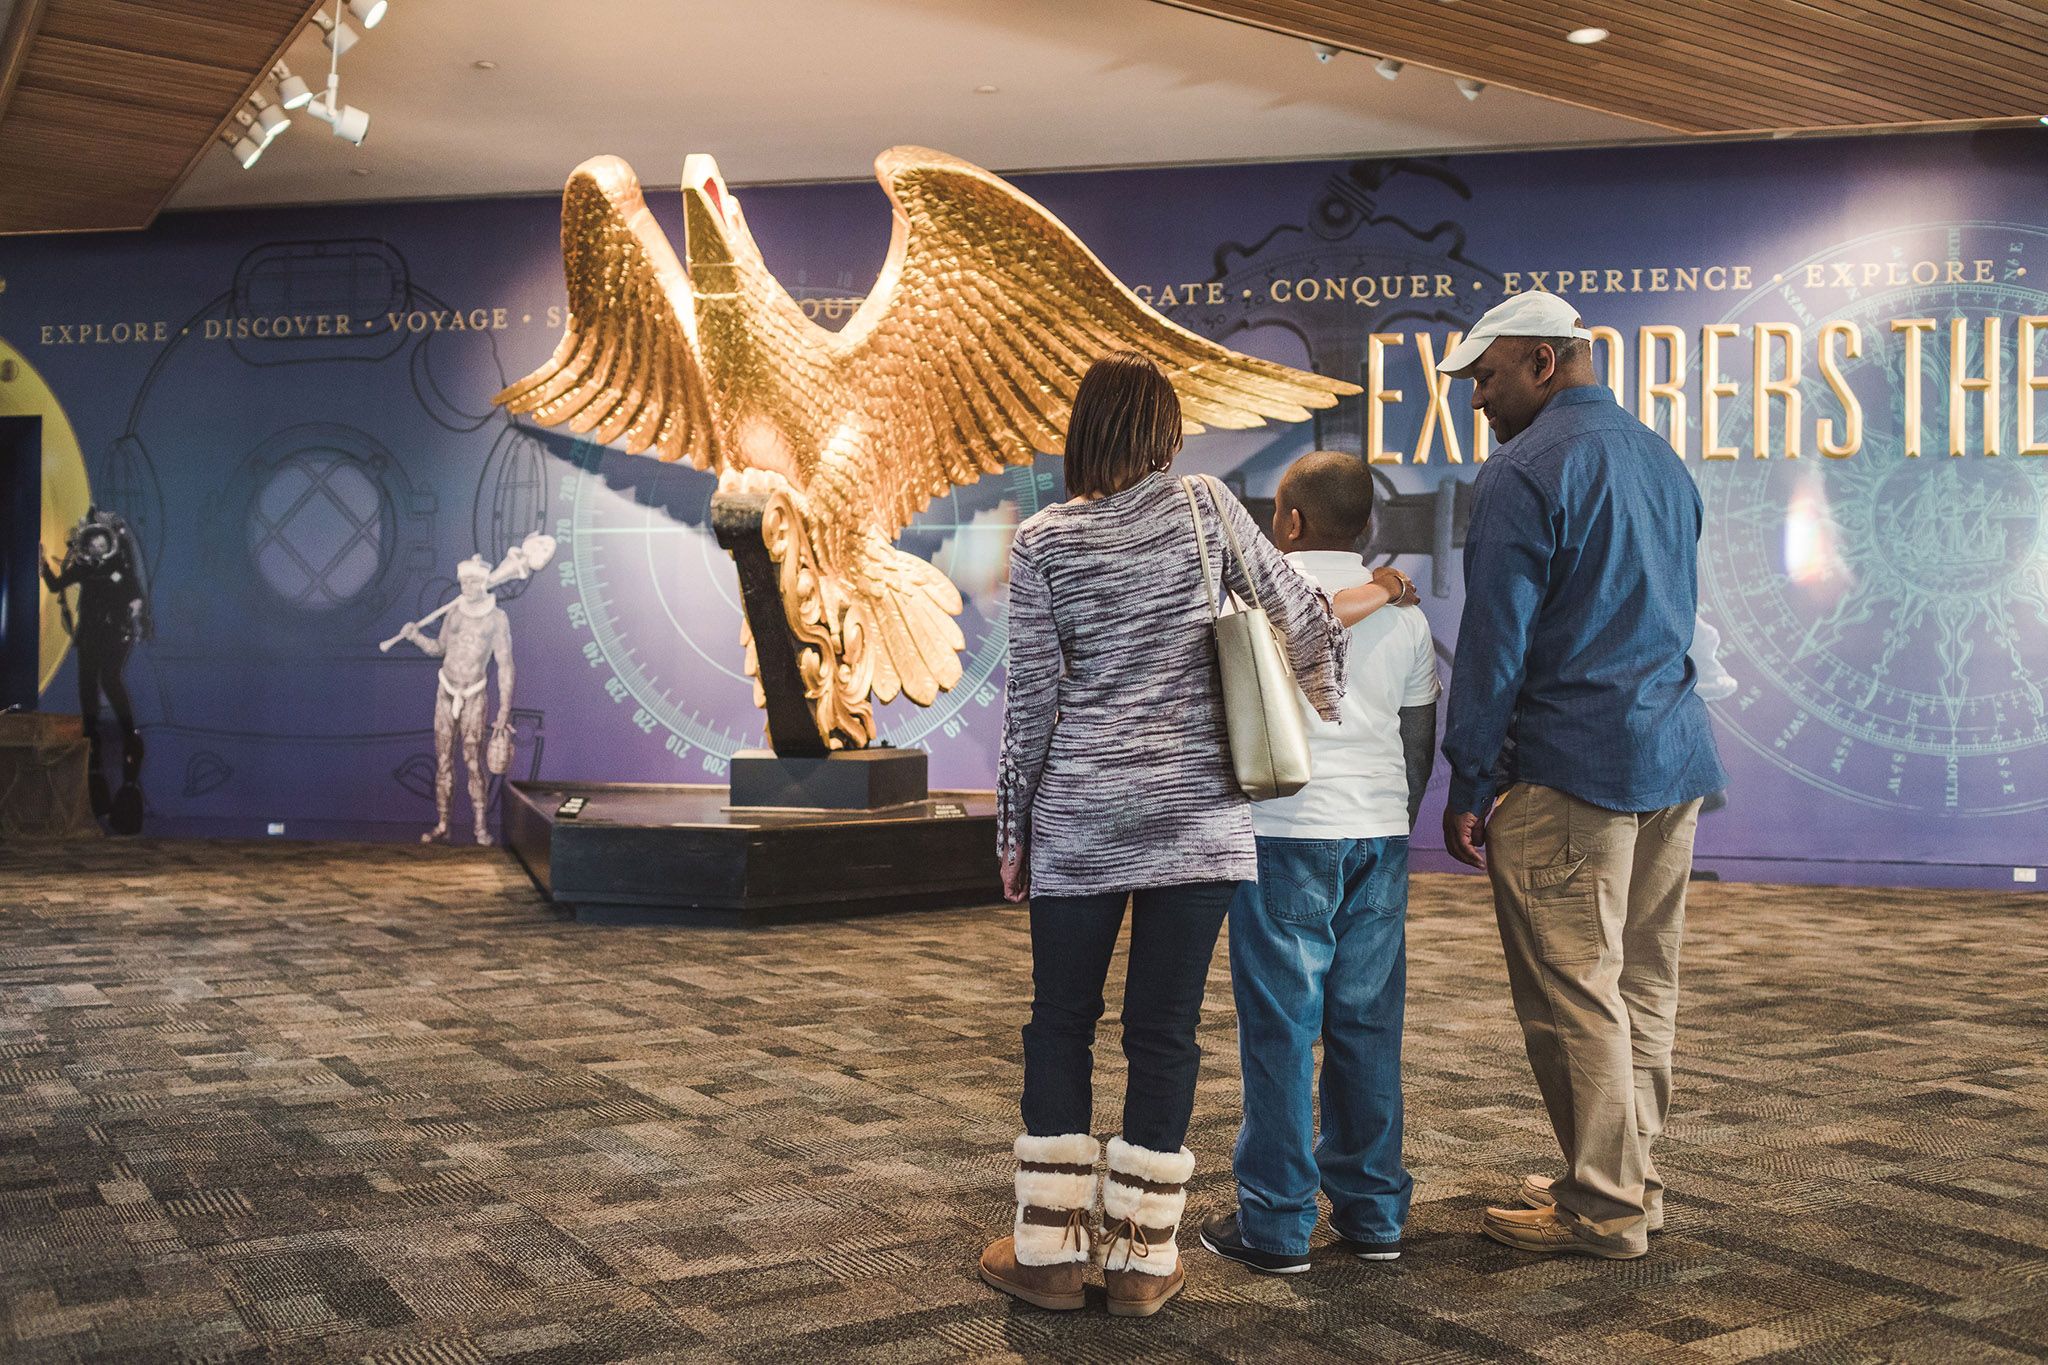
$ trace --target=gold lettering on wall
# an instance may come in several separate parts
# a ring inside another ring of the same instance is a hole
[[[1462,463],[1461,446],[1453,424],[1453,414],[1449,401],[1452,376],[1439,373],[1432,338],[1427,332],[1418,332],[1416,342],[1428,400],[1412,463],[1423,464],[1428,463],[1434,436],[1441,431],[1447,463]],[[1457,347],[1463,336],[1463,332],[1452,332],[1445,341],[1445,353]]]
[[[1621,335],[1617,329],[1604,325],[1589,328],[1592,347],[1604,348],[1604,361],[1607,386],[1619,402],[1623,402],[1623,343]]]
[[[1966,417],[1967,395],[1972,392],[1980,394],[1983,454],[1997,457],[2001,448],[1999,413],[2000,364],[2000,318],[1989,315],[1982,320],[1981,376],[1972,377],[1967,374],[1967,321],[1960,317],[1951,319],[1950,332],[1948,416],[1949,455],[1956,458],[1965,454],[1967,422]]]
[[[1662,400],[1667,426],[1663,434],[1682,460],[1688,456],[1687,400],[1684,389],[1687,344],[1686,333],[1677,326],[1659,324],[1640,327],[1638,339],[1638,419],[1654,430],[1658,429],[1658,400]],[[1660,348],[1669,356],[1668,377],[1660,380],[1657,358]]]
[[[1405,333],[1375,333],[1370,334],[1368,347],[1366,398],[1368,407],[1367,426],[1367,464],[1398,464],[1402,462],[1402,452],[1384,449],[1384,404],[1402,402],[1404,392],[1385,388],[1385,352],[1387,347],[1403,345]]]
[[[1752,416],[1753,458],[1770,459],[1772,447],[1770,432],[1774,396],[1782,402],[1784,458],[1795,459],[1801,455],[1802,397],[1800,390],[1802,371],[1803,329],[1794,323],[1758,323],[1753,334],[1753,372],[1755,388]],[[1783,372],[1774,377],[1771,356],[1773,339],[1782,343]]]
[[[1681,292],[1738,292],[1750,290],[1754,267],[1744,264],[1712,264],[1700,266],[1610,268],[1585,266],[1506,270],[1501,275],[1503,292],[1510,295],[1530,291],[1546,291],[1561,294],[1627,294]]]
[[[1702,361],[1701,459],[1706,460],[1734,460],[1739,456],[1736,448],[1719,444],[1719,404],[1722,399],[1735,397],[1740,390],[1738,382],[1721,378],[1719,350],[1721,340],[1739,337],[1740,325],[1731,323],[1711,323],[1702,326]]]
[[[2035,415],[2035,394],[2048,386],[2048,376],[2038,375],[2036,367],[2037,334],[2048,327],[2048,316],[2030,315],[2018,319],[2018,391],[2017,400],[2018,454],[2025,456],[2048,455],[2048,444],[2039,440]]]
[[[168,338],[168,326],[164,320],[127,322],[41,325],[38,340],[42,346],[83,345],[99,346],[165,342]]]
[[[1922,454],[1922,421],[1923,413],[1922,336],[1933,331],[1936,324],[1932,318],[1893,319],[1890,325],[1892,332],[1904,334],[1904,349],[1902,373],[1904,382],[1903,407],[1903,447],[1906,457],[1917,458]]]
[[[1838,443],[1835,438],[1835,425],[1832,419],[1824,418],[1816,424],[1816,442],[1821,453],[1828,458],[1846,458],[1855,454],[1861,447],[1863,436],[1863,416],[1860,402],[1845,380],[1834,354],[1835,342],[1845,342],[1845,354],[1852,359],[1861,357],[1863,348],[1860,326],[1854,322],[1832,321],[1823,326],[1819,338],[1819,364],[1822,375],[1844,410],[1844,435]]]

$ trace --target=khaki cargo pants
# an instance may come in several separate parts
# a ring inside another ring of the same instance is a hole
[[[1668,1112],[1684,906],[1700,801],[1640,814],[1609,811],[1550,788],[1518,783],[1509,789],[1487,823],[1488,866],[1514,1001],[1531,1066],[1567,1166],[1552,1193],[1580,1237],[1620,1250],[1642,1250],[1652,1216],[1661,1214],[1663,1187],[1650,1153]]]

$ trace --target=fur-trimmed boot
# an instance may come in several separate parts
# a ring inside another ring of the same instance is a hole
[[[1194,1172],[1194,1157],[1186,1147],[1175,1153],[1153,1151],[1113,1138],[1109,1144],[1108,1174],[1103,1187],[1103,1261],[1109,1313],[1120,1316],[1150,1316],[1184,1287],[1176,1239],[1177,1228],[1185,1208],[1185,1185]]]
[[[1095,1167],[1101,1145],[1088,1133],[1044,1137],[1020,1136],[1014,1142],[1016,1210],[1012,1235],[993,1242],[980,1257],[980,1277],[993,1288],[1041,1308],[1063,1311],[1082,1308],[1085,1304],[1084,1271],[1091,1258],[1089,1219],[1095,1196]]]

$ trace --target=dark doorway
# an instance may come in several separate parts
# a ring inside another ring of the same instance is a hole
[[[0,417],[0,710],[16,706],[33,710],[37,700],[39,677],[38,548],[41,512],[41,418],[37,416]]]

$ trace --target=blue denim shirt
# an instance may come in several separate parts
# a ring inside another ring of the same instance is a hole
[[[1695,668],[1688,656],[1697,614],[1697,547],[1704,511],[1692,477],[1670,445],[1617,405],[1607,387],[1595,384],[1558,392],[1525,430],[1491,454],[1478,475],[1465,555],[1465,603],[1452,677],[1443,750],[1451,768],[1450,810],[1483,813],[1503,786],[1516,780],[1551,787],[1612,811],[1646,812],[1708,795],[1725,785],[1704,703],[1694,694]]]

